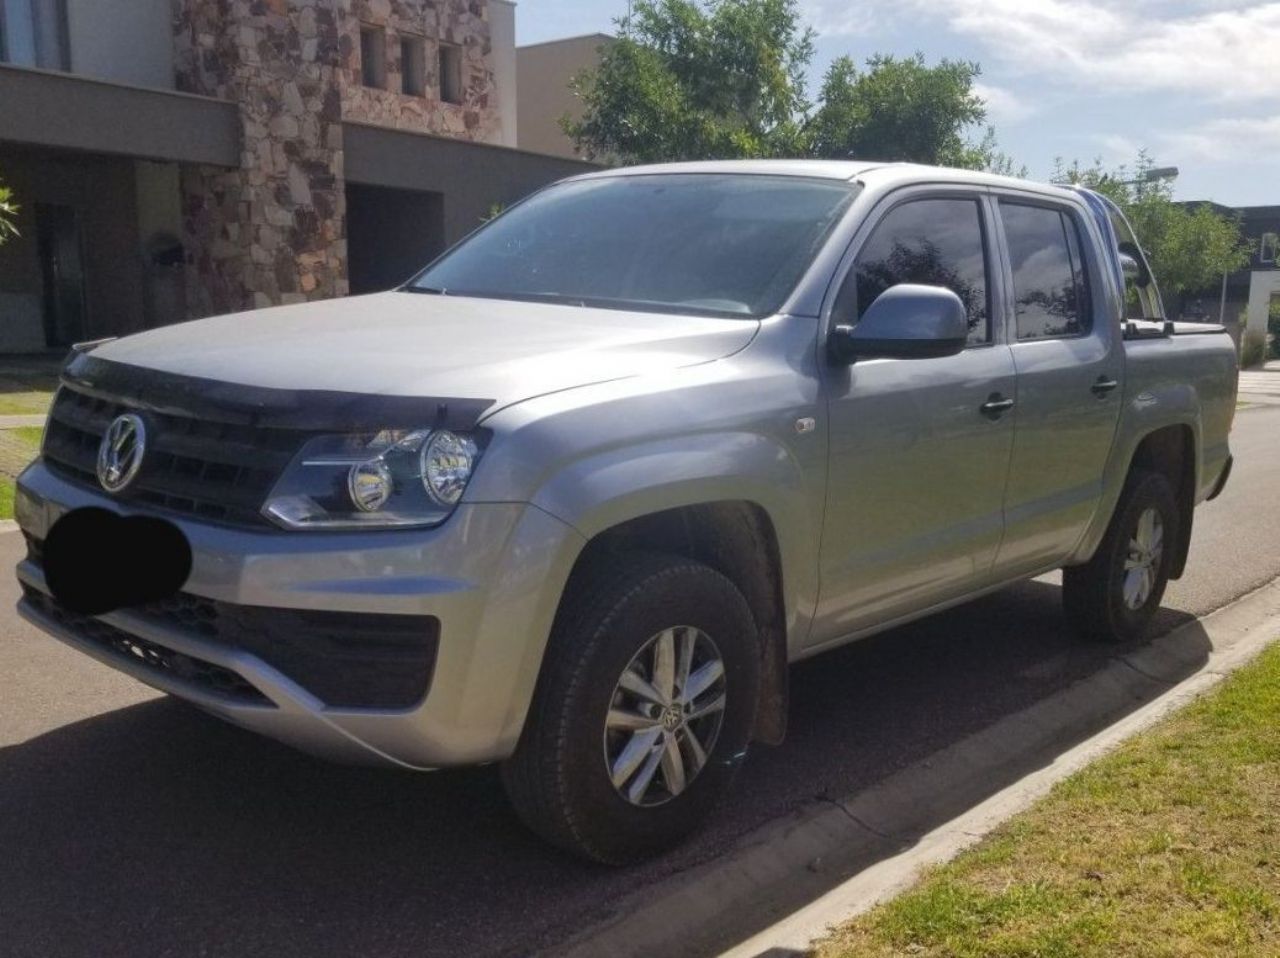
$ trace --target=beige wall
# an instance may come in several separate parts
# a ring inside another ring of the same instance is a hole
[[[135,85],[173,89],[175,84],[174,74],[171,0],[67,0],[67,22],[72,72],[86,76]]]
[[[598,63],[600,46],[613,42],[613,38],[603,33],[520,47],[516,49],[517,65],[518,111],[517,116],[518,145],[525,150],[569,157],[577,156],[571,141],[560,130],[559,119],[566,114],[577,118],[580,114],[579,102],[569,88],[570,81],[579,72]]]

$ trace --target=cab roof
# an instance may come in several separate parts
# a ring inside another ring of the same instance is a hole
[[[1072,192],[1062,187],[1035,181],[971,170],[911,163],[852,160],[765,159],[761,160],[719,160],[652,164],[606,169],[579,175],[571,179],[592,179],[623,176],[637,176],[667,174],[745,174],[808,177],[851,181],[895,183],[927,182],[940,183],[951,182],[982,186],[996,186],[1072,196]]]

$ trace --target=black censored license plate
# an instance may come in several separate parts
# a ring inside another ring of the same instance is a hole
[[[191,573],[192,550],[184,533],[174,523],[154,517],[124,517],[104,509],[86,508],[69,511],[56,521],[44,541],[43,558],[46,583],[55,600],[72,612],[97,616],[117,609],[161,600],[181,590]]]

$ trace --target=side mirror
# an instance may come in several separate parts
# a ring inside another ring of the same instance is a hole
[[[832,329],[828,351],[834,361],[847,364],[859,358],[892,358],[909,359],[938,358],[957,354],[965,348],[968,335],[967,311],[957,293],[942,287],[901,283],[885,291],[872,302],[856,326],[838,325]]]
[[[1119,246],[1119,258],[1125,280],[1143,288],[1149,285],[1151,277],[1139,250],[1132,243],[1122,242]]]

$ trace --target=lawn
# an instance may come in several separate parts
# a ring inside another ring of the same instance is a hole
[[[0,519],[13,519],[14,479],[38,453],[43,432],[43,427],[19,427],[8,429],[0,429]]]
[[[27,370],[0,370],[0,416],[11,415],[42,415],[47,412],[58,380],[56,372],[38,368]]]
[[[1280,645],[1205,698],[1060,784],[1050,795],[951,863],[933,870],[915,888],[837,931],[817,948],[820,958],[859,958],[863,956],[1069,956],[1280,955]]]

